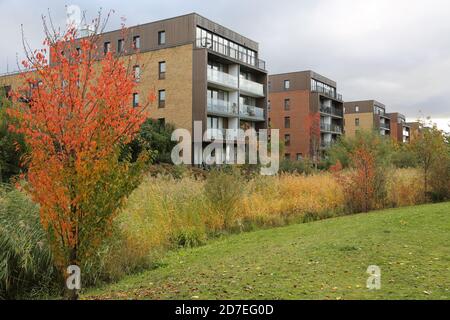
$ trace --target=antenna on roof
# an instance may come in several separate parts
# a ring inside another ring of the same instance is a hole
[[[79,6],[75,5],[71,5],[66,7],[67,20],[66,21],[67,25],[76,28],[77,32],[77,37],[85,37],[93,35],[95,32],[95,27],[87,23],[86,15],[86,11],[82,11]]]
[[[95,28],[94,26],[87,23],[86,15],[86,11],[83,11],[82,14],[81,23],[79,27],[78,34],[79,37],[87,37],[91,36],[95,34]]]

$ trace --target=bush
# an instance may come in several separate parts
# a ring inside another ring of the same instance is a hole
[[[30,298],[38,296],[46,296],[52,291],[57,289],[52,285],[57,278],[57,274],[53,266],[52,255],[46,240],[46,235],[41,226],[39,219],[39,211],[37,206],[26,196],[22,193],[16,190],[8,190],[0,187],[0,299],[7,299]]]
[[[314,165],[310,159],[305,159],[297,161],[293,161],[289,159],[283,159],[280,163],[280,172],[283,173],[296,173],[301,174],[310,175],[315,171],[314,169]]]
[[[171,141],[171,136],[175,128],[172,124],[168,124],[149,118],[143,124],[138,135],[129,146],[131,150],[133,160],[137,159],[143,150],[145,150],[152,153],[154,162],[158,164],[161,163],[165,163],[172,164],[171,155],[172,150],[176,143],[177,142]]]
[[[205,195],[208,200],[213,211],[223,219],[225,227],[231,227],[233,224],[234,215],[238,202],[243,195],[244,187],[244,181],[239,170],[225,170],[215,169],[210,174],[205,184]]]

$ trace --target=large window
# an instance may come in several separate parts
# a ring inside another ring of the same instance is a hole
[[[139,65],[135,65],[133,68],[134,78],[136,82],[139,82],[141,78],[141,70]]]
[[[290,128],[290,117],[286,117],[285,116],[284,123],[285,128]]]
[[[337,95],[336,94],[336,88],[333,87],[317,80],[315,79],[311,79],[311,90],[313,91],[317,91],[329,94],[333,96]]]
[[[290,109],[290,99],[285,99],[284,102],[284,109],[285,111],[289,111]]]
[[[109,42],[105,42],[104,45],[104,54],[106,55],[107,53],[111,52],[111,43]]]
[[[166,91],[164,90],[159,90],[158,101],[158,106],[159,108],[163,108],[165,107],[166,99]]]
[[[138,93],[134,93],[133,96],[133,107],[138,107],[139,105],[139,95]]]
[[[161,61],[160,63],[159,61],[159,79],[165,79],[166,77],[166,63],[165,61]]]
[[[196,36],[197,40],[197,46],[207,48],[219,53],[241,61],[251,65],[257,65],[256,52],[252,50],[240,45],[233,42],[218,35],[214,34],[199,27],[197,27],[197,32]]]
[[[291,137],[290,134],[286,134],[285,136],[284,143],[285,141],[285,146],[290,146],[291,141]]]
[[[140,36],[134,36],[133,39],[133,45],[134,49],[140,49],[141,47],[141,45]]]
[[[124,51],[124,39],[119,39],[118,41],[117,52],[119,53],[123,53]]]
[[[164,45],[166,42],[166,35],[165,31],[159,31],[158,34],[158,44],[160,45]]]

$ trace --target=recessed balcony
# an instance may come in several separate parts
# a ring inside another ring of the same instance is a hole
[[[332,116],[342,118],[343,116],[343,110],[335,107],[329,107],[322,105],[320,107],[320,112],[323,114]]]
[[[236,103],[231,103],[228,101],[223,100],[219,99],[208,99],[207,105],[207,109],[208,113],[213,114],[224,116],[233,117],[237,117],[238,115],[238,107]]]
[[[237,77],[227,73],[209,68],[207,70],[207,76],[208,82],[216,87],[223,89],[230,89],[237,90],[238,86],[238,79]]]
[[[321,123],[320,126],[322,132],[325,132],[337,134],[342,134],[342,127],[338,125],[334,124],[331,124]]]
[[[263,84],[258,83],[253,81],[241,78],[240,81],[240,89],[241,93],[245,94],[245,95],[258,98],[265,97]]]
[[[265,119],[264,114],[264,110],[261,108],[254,106],[245,105],[241,105],[240,108],[240,114],[241,118],[246,118],[252,120],[257,120],[264,121]]]

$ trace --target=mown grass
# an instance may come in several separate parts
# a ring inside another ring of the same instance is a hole
[[[160,261],[159,268],[125,278],[120,282],[83,293],[83,299],[379,299],[450,299],[450,203],[436,204],[394,209],[332,219],[297,225],[229,236],[209,242],[203,247],[173,251]],[[366,271],[369,265],[378,265],[381,269],[381,290],[370,291],[366,287],[367,276]]]

